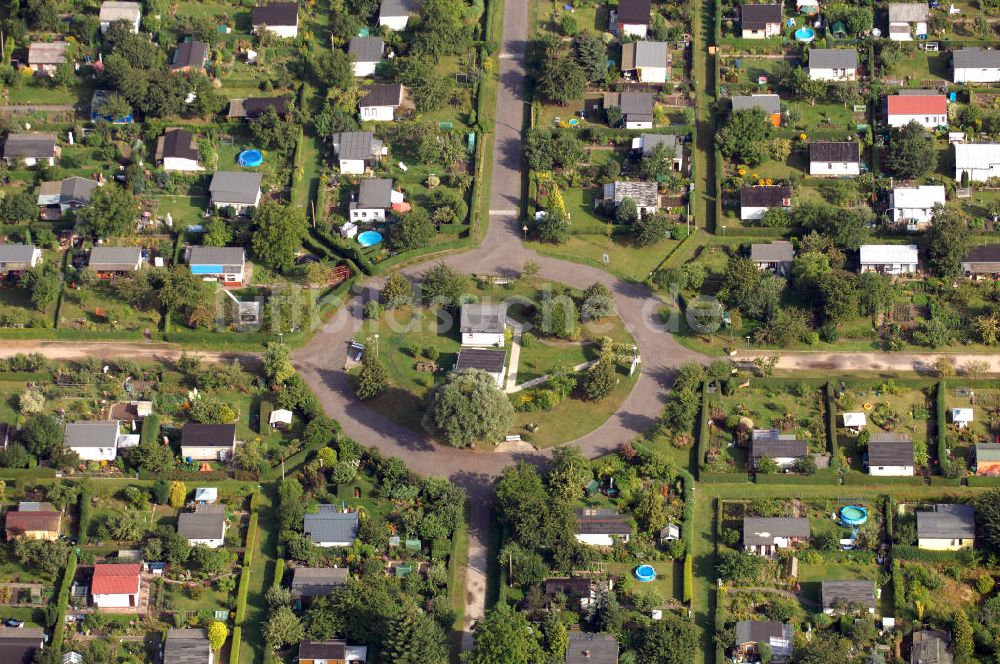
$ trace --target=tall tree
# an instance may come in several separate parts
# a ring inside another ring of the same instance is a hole
[[[773,126],[763,112],[757,109],[738,111],[732,114],[728,123],[716,133],[715,140],[716,144],[724,156],[732,160],[740,162],[752,167],[762,163],[767,157],[767,141],[771,138],[773,131]]]
[[[972,239],[966,218],[959,211],[938,207],[934,212],[931,225],[924,238],[924,243],[928,257],[928,266],[933,274],[945,278],[954,278],[962,275],[961,262],[972,246]]]
[[[481,370],[470,370],[449,374],[445,382],[432,393],[428,416],[428,424],[449,444],[456,447],[469,446],[478,441],[495,443],[501,441],[511,425],[513,418],[513,408],[508,398],[496,385],[492,376]]]
[[[929,174],[937,165],[937,154],[933,137],[918,123],[912,120],[909,124],[892,130],[886,153],[883,159],[883,163],[888,172],[896,177],[907,179],[914,179]]]
[[[686,664],[694,660],[699,645],[696,630],[693,623],[683,619],[673,612],[664,612],[663,619],[650,623],[643,634],[643,642],[640,648],[640,655],[643,662],[655,662],[659,664]]]
[[[420,20],[413,37],[413,48],[415,52],[429,55],[437,59],[444,55],[462,53],[469,41],[471,32],[466,25],[463,16],[463,10],[466,6],[465,1],[447,0],[424,0],[421,7]]]
[[[90,204],[81,210],[79,215],[82,226],[99,237],[103,238],[128,235],[134,230],[139,216],[138,199],[117,185],[110,183],[94,190]]]
[[[38,265],[22,275],[20,282],[21,287],[27,289],[30,293],[31,301],[39,311],[43,311],[56,303],[62,288],[62,281],[57,268],[53,263],[45,263]]]
[[[394,272],[387,278],[383,287],[380,293],[380,301],[386,309],[396,309],[411,303],[413,298],[413,287],[407,278],[400,272]]]
[[[302,208],[282,205],[270,199],[264,201],[258,208],[254,216],[255,229],[251,242],[252,248],[258,259],[264,265],[282,270],[288,270],[294,265],[295,253],[300,247],[308,231],[308,224]]]
[[[390,239],[393,248],[399,251],[407,251],[427,246],[435,236],[435,226],[427,212],[421,208],[415,208],[409,212],[398,216],[391,232]]]
[[[359,399],[366,400],[374,398],[384,393],[390,386],[387,370],[380,360],[371,352],[366,352],[362,360],[362,367],[355,388],[355,393]]]
[[[475,630],[475,646],[467,655],[466,664],[536,664],[544,660],[544,653],[535,635],[535,631],[524,615],[517,612],[506,603],[498,605],[488,613]]]
[[[546,58],[542,61],[537,80],[538,89],[548,100],[562,105],[569,101],[581,98],[586,87],[587,81],[587,76],[580,64],[560,47],[548,54]]]
[[[410,606],[405,608],[390,622],[383,653],[383,659],[399,664],[446,664],[448,660],[447,638],[439,624],[417,607]]]
[[[572,40],[572,55],[590,82],[603,81],[608,71],[608,62],[607,46],[600,34],[586,30],[577,34]]]

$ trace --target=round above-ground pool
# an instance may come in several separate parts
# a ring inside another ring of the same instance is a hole
[[[840,517],[844,524],[851,526],[856,526],[864,524],[867,520],[867,509],[859,506],[845,506],[840,511]]]
[[[357,240],[362,247],[370,247],[381,243],[383,239],[381,233],[374,231],[366,231],[361,233],[357,236]]]
[[[807,43],[813,41],[816,36],[815,30],[810,27],[807,26],[800,28],[794,32],[794,37],[798,42]]]
[[[637,567],[634,571],[635,578],[642,582],[650,582],[656,580],[656,572],[652,565],[644,564]]]
[[[239,154],[238,159],[239,166],[250,167],[255,167],[261,165],[264,159],[263,155],[260,150],[254,149],[245,150]]]

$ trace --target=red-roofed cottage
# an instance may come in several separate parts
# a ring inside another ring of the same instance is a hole
[[[948,119],[947,98],[942,95],[900,95],[888,95],[887,103],[888,124],[892,127],[901,127],[915,121],[922,126],[929,129],[948,125]]]
[[[92,603],[99,608],[117,608],[138,607],[140,584],[140,564],[95,564],[91,587]]]

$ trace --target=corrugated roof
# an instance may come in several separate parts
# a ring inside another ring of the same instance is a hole
[[[469,333],[503,334],[507,316],[507,303],[492,304],[482,303],[464,303],[460,311],[460,333]]]
[[[157,158],[162,159],[167,157],[189,159],[198,161],[200,155],[195,140],[194,134],[186,130],[177,128],[167,129],[160,139],[161,143],[158,145]]]
[[[640,140],[642,148],[642,157],[651,157],[656,146],[663,145],[668,149],[674,151],[675,158],[678,155],[677,150],[677,136],[674,134],[653,134],[645,133],[641,135]]]
[[[92,595],[122,594],[133,594],[138,592],[139,586],[140,564],[113,564],[97,563],[94,568],[91,589]]]
[[[288,107],[287,100],[283,97],[253,97],[234,101],[241,101],[242,116],[248,119],[256,119],[265,114],[268,109],[273,109],[279,117],[283,117],[287,113]]]
[[[30,263],[36,249],[35,245],[15,244],[2,244],[0,247],[0,263]]]
[[[959,49],[953,52],[953,66],[956,69],[967,68],[1000,68],[1000,50],[990,49],[985,49],[976,47]]]
[[[253,26],[258,26],[263,25],[275,27],[280,26],[284,27],[297,25],[297,19],[298,5],[294,2],[277,2],[254,8],[251,14],[251,21]]]
[[[235,441],[236,428],[235,424],[209,424],[187,423],[182,427],[181,446],[231,448]]]
[[[794,440],[782,440],[756,440],[752,442],[751,449],[751,455],[754,460],[758,460],[765,455],[774,458],[798,458],[805,457],[808,452],[808,446],[806,441]]]
[[[64,437],[64,445],[68,447],[115,447],[119,431],[119,421],[83,421],[68,423],[65,428]]]
[[[741,7],[741,26],[745,29],[757,30],[765,28],[769,24],[782,23],[782,18],[781,5],[777,4],[743,4]]]
[[[304,640],[299,643],[298,658],[300,660],[310,659],[345,660],[347,645],[345,640],[327,640],[323,641],[315,640]]]
[[[223,203],[252,204],[256,202],[263,176],[259,173],[223,171],[218,171],[213,174],[209,189],[213,199]]]
[[[393,184],[393,180],[386,178],[370,178],[361,180],[359,186],[359,190],[356,207],[363,209],[387,209],[392,206],[391,196]]]
[[[380,18],[411,16],[418,12],[420,8],[420,2],[417,0],[382,0],[379,13]]]
[[[824,141],[810,143],[809,149],[811,162],[835,162],[860,163],[860,149],[859,145],[856,141],[838,142],[830,142]]]
[[[753,643],[768,643],[772,640],[792,641],[792,629],[791,625],[773,621],[760,621],[746,620],[737,622],[735,628],[736,645],[741,645]]]
[[[958,170],[988,169],[1000,163],[1000,143],[958,143],[954,145],[955,155],[955,165]]]
[[[346,583],[349,578],[349,571],[345,568],[317,568],[299,567],[294,569],[291,590],[293,598],[325,596],[331,594],[335,588]]]
[[[137,247],[116,247],[101,246],[92,248],[88,261],[88,267],[98,270],[134,270],[136,266],[141,260],[141,250]]]
[[[630,70],[644,67],[663,68],[667,67],[669,60],[669,47],[666,42],[648,41],[641,41],[622,44],[622,70]]]
[[[856,49],[831,49],[813,48],[809,50],[809,58],[808,63],[810,68],[825,69],[856,69],[858,65],[858,57]]]
[[[791,242],[787,241],[776,241],[768,243],[756,243],[751,245],[751,260],[758,262],[791,262],[794,257],[794,250]]]
[[[118,20],[125,20],[132,22],[137,18],[141,17],[141,8],[140,3],[136,2],[127,1],[107,0],[101,4],[99,12],[99,21],[104,22],[112,22]]]
[[[506,357],[506,350],[501,350],[470,348],[463,348],[459,351],[454,371],[462,371],[472,369],[477,369],[485,371],[489,373],[503,373]]]
[[[976,461],[982,461],[995,462],[1000,461],[1000,444],[992,443],[988,443],[984,444],[977,444],[975,447],[975,453]]]
[[[625,198],[630,198],[640,207],[658,207],[659,203],[658,186],[656,182],[623,181],[605,184],[605,197],[614,201],[615,205],[620,205]]]
[[[7,158],[48,158],[54,156],[57,141],[56,134],[37,132],[29,133],[16,133],[9,134],[5,143],[3,156]]]
[[[963,261],[971,263],[984,262],[1000,262],[1000,244],[993,244],[974,247],[969,251]]]
[[[350,40],[348,51],[349,55],[353,56],[355,62],[363,63],[378,62],[383,59],[384,45],[384,40],[380,37],[355,37]]]
[[[869,580],[859,580],[849,581],[821,581],[822,608],[827,609],[834,608],[838,603],[853,604],[859,604],[867,608],[875,608],[874,582]]]
[[[66,62],[66,50],[68,47],[68,42],[64,41],[55,41],[53,42],[33,42],[29,45],[28,60],[29,65],[62,64]]]
[[[60,529],[62,513],[52,511],[26,511],[18,510],[8,512],[5,521],[5,528],[9,536],[21,534],[27,532],[35,532],[40,531],[57,533]]]
[[[745,517],[743,521],[743,544],[748,545],[754,545],[773,544],[775,537],[785,537],[808,538],[811,533],[809,519],[800,517]]]
[[[940,630],[924,630],[913,633],[911,646],[910,659],[911,664],[953,664],[953,654],[948,650],[948,646],[951,642],[951,636],[949,632]]]
[[[633,529],[626,516],[618,513],[612,509],[579,509],[575,512],[577,523],[575,533],[582,534],[625,535],[632,535]]]
[[[569,639],[565,659],[566,664],[617,664],[619,656],[619,643],[612,635],[604,633],[588,633],[575,630],[569,632]]]
[[[342,132],[334,135],[333,140],[337,158],[345,160],[367,160],[380,153],[383,144],[381,140],[375,139],[372,131],[355,131],[353,132]]]
[[[241,247],[219,247],[193,246],[188,261],[189,265],[221,265],[225,266],[230,265],[243,265],[245,261],[245,250]]]
[[[937,204],[945,205],[946,200],[945,187],[941,185],[923,185],[916,187],[897,187],[892,190],[893,203],[896,208],[930,208]]]
[[[368,87],[366,94],[359,100],[359,107],[398,106],[402,103],[403,95],[403,85],[396,83],[392,84],[375,84]]]
[[[780,207],[785,206],[787,201],[791,198],[792,190],[790,186],[786,185],[773,185],[769,186],[745,186],[741,188],[740,200],[741,207]]]
[[[732,110],[734,112],[758,109],[769,115],[780,113],[780,97],[776,94],[759,94],[755,95],[736,95],[731,98]]]
[[[189,539],[220,539],[224,537],[225,532],[226,516],[224,511],[197,510],[193,512],[184,512],[179,515],[177,533],[183,537]]]
[[[335,505],[319,505],[319,512],[306,514],[304,520],[304,533],[310,536],[313,542],[319,544],[325,542],[352,542],[356,539],[359,525],[357,512],[339,512]]]
[[[868,446],[868,467],[913,467],[915,462],[912,442],[890,441],[876,440],[877,433],[873,433]]]
[[[553,596],[559,594],[583,596],[589,595],[593,587],[593,580],[585,578],[551,578],[543,581],[542,588],[544,595]]]
[[[929,7],[927,3],[913,2],[915,3],[889,3],[888,8],[888,18],[890,23],[900,23],[923,22],[927,21],[929,14]]]
[[[171,68],[177,69],[187,67],[194,67],[199,68],[204,66],[208,53],[208,48],[206,43],[198,41],[188,41],[180,43],[175,50],[171,65]]]
[[[164,644],[164,654],[162,664],[207,664],[211,657],[211,648],[208,638],[207,629],[189,629],[172,629],[168,630]]]
[[[860,246],[860,261],[862,265],[869,264],[878,264],[893,263],[912,264],[918,262],[918,245],[873,244]]]
[[[972,539],[975,535],[975,511],[973,505],[961,504],[935,504],[932,511],[920,511],[916,512],[917,522],[917,533],[918,539]]]

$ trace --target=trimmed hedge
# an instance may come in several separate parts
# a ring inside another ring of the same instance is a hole
[[[682,601],[690,606],[693,595],[693,549],[695,536],[694,527],[694,511],[695,507],[694,478],[687,470],[679,469],[678,476],[682,479],[684,500],[683,515],[683,520],[681,528],[681,535],[686,545],[686,551],[683,566]]]
[[[741,483],[749,483],[750,481],[747,475],[742,472],[727,473],[721,472],[699,472],[699,481],[703,483],[710,484]]]
[[[939,470],[943,475],[945,471],[945,464],[949,464],[947,444],[946,402],[946,381],[943,380],[938,383],[936,399],[936,423],[937,453]]]
[[[969,487],[1000,487],[1000,477],[976,476],[970,476],[967,478],[967,483]]]
[[[847,485],[870,486],[893,485],[903,485],[922,486],[924,483],[924,478],[920,476],[906,477],[898,477],[872,476],[864,473],[856,472],[848,472],[843,475],[843,484]]]
[[[286,567],[285,560],[282,558],[277,558],[275,565],[275,574],[271,586],[274,587],[280,587]]]
[[[693,556],[689,552],[685,557],[683,565],[683,581],[682,600],[686,605],[692,603],[693,589]]]
[[[840,476],[834,471],[826,470],[824,471],[818,471],[813,475],[802,475],[781,473],[769,474],[756,473],[755,477],[755,484],[762,484],[801,485],[840,485]]]
[[[52,468],[41,468],[21,469],[3,468],[0,472],[0,479],[7,480],[12,480],[23,479],[28,481],[46,478],[55,478],[56,474],[56,469]]]
[[[154,414],[149,414],[143,421],[140,434],[140,444],[145,443],[151,443],[155,444],[158,440],[160,429],[160,419],[158,415]]]
[[[77,567],[77,555],[75,551],[72,551],[69,556],[57,598],[57,612],[56,623],[54,627],[51,649],[55,652],[61,652],[65,634],[66,616],[70,592]]]
[[[891,495],[886,495],[884,503],[884,526],[887,537],[891,540],[894,536],[895,501]]]
[[[837,426],[837,411],[835,405],[836,404],[833,387],[831,383],[827,382],[824,389],[826,401],[827,415],[827,438],[828,448],[831,455],[830,465],[833,470],[840,470],[840,464],[836,432]]]
[[[697,464],[699,471],[699,479],[705,482],[703,470],[708,449],[710,411],[708,403],[709,398],[708,389],[709,380],[702,383],[697,446],[697,453],[698,455]]]
[[[895,560],[907,560],[931,563],[944,562],[949,562],[963,559],[967,556],[974,555],[973,549],[966,549],[955,551],[943,551],[922,549],[917,546],[909,545],[894,545],[892,549],[892,555]]]
[[[88,544],[88,535],[89,523],[91,516],[92,493],[88,482],[82,483],[79,501],[80,507],[79,513],[78,534],[78,542],[80,546]]]
[[[897,618],[902,618],[906,612],[906,608],[903,595],[904,584],[903,577],[899,560],[893,560],[892,565],[892,584],[894,613]]]
[[[229,664],[239,664],[239,657],[241,648],[242,636],[242,627],[238,624],[233,630],[231,638]]]

